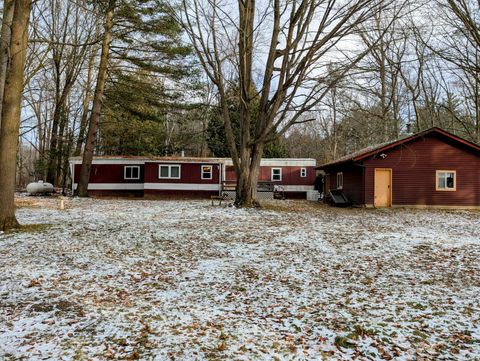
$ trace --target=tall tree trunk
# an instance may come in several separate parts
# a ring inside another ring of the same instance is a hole
[[[63,158],[62,171],[62,178],[61,182],[62,186],[62,193],[66,195],[66,187],[69,176],[69,162],[68,155],[71,151],[73,147],[73,141],[74,139],[73,130],[69,132],[68,137],[68,141],[66,145],[65,154]]]
[[[85,146],[77,191],[77,196],[84,197],[88,196],[88,186],[90,175],[97,132],[98,132],[99,124],[101,113],[104,90],[107,76],[109,51],[112,35],[114,9],[116,1],[117,0],[109,0],[108,7],[106,11],[104,30],[104,34],[102,44],[101,56],[98,74],[91,115],[90,114],[89,124]]]
[[[78,156],[81,154],[82,146],[84,142],[85,133],[87,128],[87,123],[89,112],[89,107],[91,100],[92,96],[91,87],[93,82],[94,74],[95,62],[95,58],[98,52],[98,45],[94,44],[91,49],[89,56],[88,63],[87,76],[85,86],[85,92],[82,105],[82,114],[80,123],[79,128],[79,132],[75,147],[74,156]],[[98,36],[100,32],[100,22],[96,22],[95,32],[95,36]]]
[[[256,148],[250,144],[251,135],[252,87],[253,40],[253,31],[255,11],[255,0],[247,0],[239,3],[240,24],[239,29],[239,51],[242,55],[239,60],[240,90],[240,102],[239,106],[240,126],[240,147],[239,151],[240,155],[239,169],[236,170],[238,180],[235,205],[240,206],[250,207],[256,203],[256,189],[257,179],[252,179],[252,169],[255,174],[254,161],[255,154],[252,153]]]
[[[66,147],[66,143],[67,137],[65,136],[66,128],[68,121],[68,115],[65,107],[62,112],[60,124],[59,129],[59,134],[58,139],[59,141],[57,145],[56,174],[56,184],[63,187],[62,180],[63,179],[62,170],[63,159],[64,157],[68,158],[68,154],[69,153],[65,154]]]
[[[46,177],[48,182],[56,186],[57,171],[56,164],[56,160],[58,156],[58,132],[60,113],[60,108],[57,102],[54,110],[50,141],[48,162],[47,177]]]
[[[79,132],[74,153],[75,156],[79,156],[81,154],[82,146],[84,141],[85,133],[87,126],[87,122],[89,110],[89,106],[91,99],[91,93],[90,89],[94,63],[92,59],[93,59],[93,54],[89,61],[87,77],[85,88],[85,94],[83,99],[81,120],[80,121]]]
[[[332,115],[333,121],[333,146],[332,159],[335,160],[337,159],[337,148],[338,144],[337,139],[337,89],[335,85],[332,89],[332,101],[333,117]]]
[[[11,58],[7,70],[5,82],[2,110],[2,125],[0,129],[0,229],[5,230],[19,226],[15,216],[15,207],[14,200],[16,168],[16,158],[18,147],[19,130],[21,110],[21,105],[24,82],[24,70],[28,37],[28,25],[31,6],[31,0],[16,0],[12,22],[11,33],[10,53]]]
[[[475,83],[474,96],[475,106],[474,104],[475,110],[475,141],[480,144],[480,80],[477,78],[475,78]],[[478,55],[477,57],[477,65],[478,63]]]
[[[5,0],[4,3],[1,32],[0,37],[0,115],[2,110],[2,103],[4,94],[6,75],[8,65],[9,61],[9,51],[11,36],[11,28],[14,10],[14,0]],[[1,118],[0,120],[0,128],[1,126]]]
[[[388,115],[387,87],[388,89],[387,81],[386,58],[384,42],[383,43],[383,36],[380,41],[380,56],[379,63],[380,85],[381,89],[380,90],[381,120],[383,128],[383,141],[389,141],[390,139],[389,132],[390,134]]]

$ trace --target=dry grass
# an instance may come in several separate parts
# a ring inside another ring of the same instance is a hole
[[[56,195],[50,196],[42,196],[44,197],[36,196],[23,196],[15,198],[15,204],[16,208],[39,208],[56,209],[60,209],[60,203],[63,199],[65,208],[69,208],[72,201],[72,198],[63,197]]]
[[[44,197],[29,196],[25,197],[16,197],[15,200],[15,206],[18,208],[41,208],[45,207],[50,208],[55,208],[56,204],[55,200],[56,200],[57,197]]]

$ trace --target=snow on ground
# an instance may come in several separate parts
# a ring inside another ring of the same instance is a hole
[[[20,223],[34,225],[17,232],[0,234],[0,359],[51,359],[58,360],[115,359],[180,360],[209,359],[262,360],[321,359],[470,360],[480,357],[480,213],[464,211],[336,209],[305,202],[272,202],[260,211],[213,206],[207,201],[172,201],[73,199],[67,201],[67,210],[59,211],[56,198],[35,198],[31,200],[20,199],[22,206],[17,212]]]

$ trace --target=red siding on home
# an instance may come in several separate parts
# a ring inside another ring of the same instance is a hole
[[[219,164],[207,163],[172,163],[150,162],[145,162],[145,183],[173,183],[196,184],[219,184],[219,179],[221,166]],[[159,165],[180,165],[180,179],[166,178],[159,178]],[[201,165],[213,165],[212,179],[201,179]]]
[[[432,134],[384,152],[388,156],[384,159],[376,155],[363,161],[365,168],[365,204],[374,205],[374,178],[375,168],[392,168],[392,205],[428,205],[451,206],[480,206],[480,157],[456,142],[445,138],[440,138]],[[436,170],[456,170],[456,191],[436,191],[436,174]]]
[[[316,176],[316,171],[314,166],[300,167],[302,166],[261,166],[260,171],[259,177],[259,181],[270,182],[281,185],[314,185]],[[233,166],[226,166],[226,180],[230,182],[235,182],[236,178],[235,172]],[[282,181],[272,181],[271,176],[272,168],[282,168]],[[307,168],[307,177],[300,177],[301,168]]]
[[[133,158],[119,159],[106,159],[100,158],[94,160],[89,183],[89,193],[93,195],[118,195],[122,196],[135,195],[145,195],[151,197],[166,197],[207,198],[211,195],[218,195],[221,189],[221,184],[224,160],[212,159],[180,159],[140,159],[138,165]],[[300,177],[300,166],[294,167],[282,167],[282,181],[275,184],[294,186],[284,190],[290,192],[297,191],[293,196],[305,198],[306,194],[305,189],[313,188],[316,170],[313,166],[307,167],[307,177]],[[180,166],[180,178],[159,178],[160,165]],[[124,180],[125,166],[140,166],[140,180]],[[202,179],[201,167],[204,165],[212,166],[212,179]],[[271,181],[271,167],[261,167],[261,173],[260,180]],[[74,182],[78,184],[81,168],[81,164],[74,164]],[[232,166],[230,174],[234,180],[235,175]],[[126,187],[122,184],[135,183]],[[299,186],[297,190],[295,186]],[[301,186],[309,186],[304,188]]]
[[[352,203],[356,205],[363,204],[363,167],[359,166],[351,165],[346,166],[330,168],[328,171],[329,176],[326,180],[330,182],[329,187],[326,184],[326,190],[328,189],[333,190],[338,188],[337,181],[337,172],[343,172],[343,186],[342,191]]]
[[[92,183],[144,183],[144,166],[141,164],[130,164],[126,165],[122,164],[92,164],[89,182]],[[124,179],[124,170],[125,166],[140,166],[140,179],[136,180],[128,180]],[[80,178],[81,164],[75,164],[74,173],[74,183],[78,183]]]

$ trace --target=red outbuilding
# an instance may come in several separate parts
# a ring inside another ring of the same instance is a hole
[[[160,157],[156,158],[138,157],[126,157],[94,157],[93,161],[88,189],[91,195],[125,195],[171,197],[205,198],[226,193],[234,196],[235,176],[231,159],[219,158]],[[287,198],[306,198],[311,194],[315,193],[314,188],[316,173],[316,159],[261,159],[258,194],[260,198],[273,198],[274,193]],[[69,160],[72,177],[72,191],[76,188],[79,179],[82,159],[78,157],[74,157]]]
[[[433,128],[390,143],[364,149],[316,168],[325,171],[324,191],[327,195],[330,190],[340,189],[354,205],[363,205],[369,207],[428,207],[451,208],[480,208],[480,146],[438,128]]]

